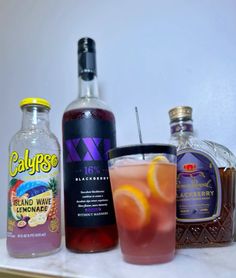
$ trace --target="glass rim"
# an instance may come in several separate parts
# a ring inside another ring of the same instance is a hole
[[[119,147],[114,148],[109,150],[108,153],[108,159],[112,159],[124,156],[130,155],[141,154],[162,153],[172,155],[176,155],[177,151],[175,146],[170,144],[138,144],[136,145],[130,145]]]

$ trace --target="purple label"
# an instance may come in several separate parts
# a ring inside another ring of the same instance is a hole
[[[219,172],[217,167],[210,157],[203,153],[191,150],[186,150],[178,153],[177,176],[177,220],[184,222],[192,222],[207,221],[215,218],[219,216],[221,207],[221,186]]]
[[[64,183],[65,215],[66,225],[72,227],[96,227],[106,225],[115,224],[115,217],[113,205],[111,189],[108,171],[107,158],[108,160],[107,152],[110,148],[115,147],[116,143],[115,132],[115,126],[113,122],[93,118],[87,119],[78,119],[65,122],[63,126],[64,134],[63,138],[64,156]]]
[[[180,123],[182,124],[177,123],[179,124],[176,124],[172,126],[171,127],[171,134],[177,133],[181,131],[186,132],[193,132],[193,128],[192,124]]]
[[[111,147],[111,143],[110,139],[106,138],[107,139],[101,138],[91,137],[88,137],[84,138],[79,138],[66,140],[65,145],[65,150],[67,154],[66,162],[87,161],[96,161],[107,160],[107,152]]]

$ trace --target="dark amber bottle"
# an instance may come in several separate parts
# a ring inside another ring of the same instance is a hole
[[[200,247],[221,246],[229,244],[233,241],[233,236],[235,200],[235,156],[225,147],[216,143],[208,141],[201,141],[194,135],[192,121],[192,107],[181,106],[171,109],[169,112],[171,123],[171,142],[177,146],[177,216],[176,239],[177,248],[192,247]]]

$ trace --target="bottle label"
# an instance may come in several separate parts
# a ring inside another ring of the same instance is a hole
[[[107,151],[116,146],[115,137],[115,128],[112,122],[103,120],[90,118],[91,119],[79,119],[68,121],[64,123],[64,180],[66,225],[72,227],[96,227],[106,225],[115,224],[115,217],[113,205],[111,189],[109,177],[107,160],[108,158]]]
[[[60,181],[59,166],[59,160],[56,154],[44,153],[32,153],[29,148],[22,151],[24,152],[13,151],[10,153],[9,162],[9,177],[8,200],[8,238],[28,240],[35,238],[50,238],[50,234],[60,233],[60,198],[58,190],[58,185]],[[57,240],[59,241],[59,236]]]
[[[177,133],[181,131],[184,132],[193,132],[193,128],[192,124],[182,123],[178,123],[172,126],[171,127],[171,134]]]
[[[220,215],[221,207],[221,184],[219,171],[216,164],[209,156],[202,152],[193,150],[185,150],[178,153],[177,174],[177,220],[180,222],[197,222],[213,220]]]

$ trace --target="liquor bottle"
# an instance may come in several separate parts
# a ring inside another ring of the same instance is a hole
[[[225,147],[219,144],[213,142],[200,140],[196,137],[193,131],[192,116],[192,108],[187,106],[181,106],[169,110],[171,133],[171,143],[177,145],[177,216],[176,239],[177,248],[192,247],[203,247],[220,246],[228,244],[233,241],[233,237],[235,198],[235,165],[235,156]]]
[[[79,86],[79,97],[67,107],[63,116],[63,123],[64,177],[65,226],[66,247],[70,250],[76,252],[96,252],[110,249],[117,244],[118,238],[110,183],[109,178],[107,160],[107,151],[116,146],[116,140],[115,119],[113,114],[108,107],[99,97],[97,79],[95,42],[90,38],[81,38],[78,43],[78,64]]]
[[[49,115],[50,105],[47,100],[40,98],[26,98],[19,103],[23,113],[21,129],[13,136],[9,145],[9,176],[8,199],[7,241],[7,248],[10,255],[14,257],[32,257],[46,255],[56,252],[60,249],[61,241],[61,219],[60,188],[60,147],[57,139],[54,134],[50,131],[49,124]]]

